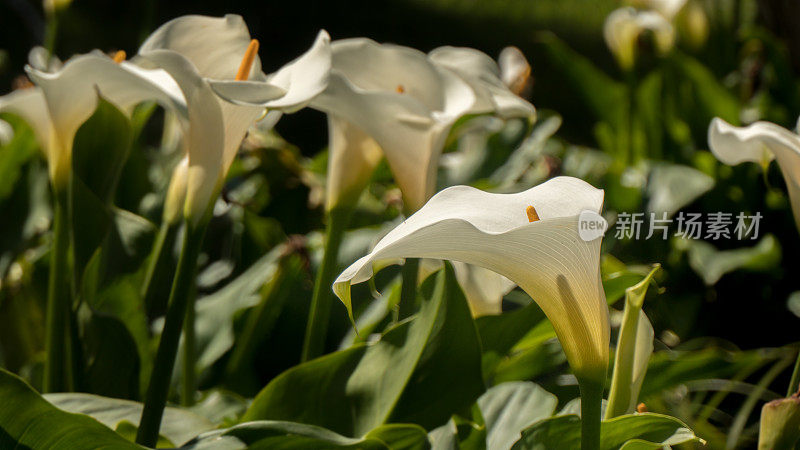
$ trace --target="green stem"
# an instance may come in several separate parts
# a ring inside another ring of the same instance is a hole
[[[152,373],[150,379],[137,435],[136,442],[144,446],[154,447],[157,441],[161,421],[168,394],[180,336],[187,309],[195,282],[197,258],[200,251],[206,227],[205,221],[195,228],[190,224],[186,224],[183,244],[169,299],[169,303]]]
[[[182,360],[182,381],[181,402],[182,406],[192,406],[194,403],[194,395],[197,383],[196,378],[196,348],[195,305],[196,293],[195,289],[191,289],[186,310],[185,323],[183,329],[184,342]]]
[[[798,392],[798,389],[800,389],[800,351],[799,349],[797,359],[794,366],[793,372],[791,377],[787,394],[787,398]]]
[[[43,392],[62,392],[71,390],[74,382],[72,375],[70,336],[71,289],[69,266],[69,196],[67,188],[54,188],[55,196],[53,234],[48,289],[46,327],[46,359],[44,372],[43,387]]]
[[[581,450],[597,450],[600,448],[601,426],[601,407],[603,391],[603,385],[597,382],[579,378],[579,383],[581,395]]]
[[[419,259],[415,258],[407,258],[401,270],[402,280],[399,304],[398,320],[402,320],[413,314],[416,306],[416,296],[417,282],[419,267]]]
[[[321,355],[324,349],[333,297],[331,286],[336,275],[338,254],[343,235],[350,217],[351,209],[346,207],[330,210],[328,217],[323,260],[317,272],[301,358],[303,362],[310,360]]]
[[[179,223],[172,224],[163,222],[155,239],[152,251],[147,263],[146,271],[141,289],[141,294],[147,315],[152,318],[163,314],[166,309],[168,297],[164,289],[158,289],[162,285],[157,281],[164,280],[173,275],[171,265],[169,264],[170,254],[179,227]]]
[[[43,38],[43,46],[47,51],[48,63],[49,65],[49,59],[54,55],[56,39],[58,27],[58,11],[51,11],[46,13],[46,17],[45,30]]]
[[[628,92],[628,99],[627,136],[627,150],[625,161],[625,165],[627,166],[638,160],[636,152],[636,111],[637,107],[636,102],[637,88],[636,90],[637,83],[636,79],[635,66],[630,69],[626,75],[626,80]]]

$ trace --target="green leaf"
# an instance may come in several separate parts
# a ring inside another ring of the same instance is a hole
[[[487,429],[486,449],[507,450],[521,437],[521,431],[535,422],[550,417],[555,410],[558,400],[555,396],[532,382],[509,382],[492,387],[478,399],[478,404]]]
[[[32,130],[25,122],[14,116],[3,114],[1,120],[5,120],[14,128],[14,137],[5,145],[0,145],[0,201],[5,201],[13,191],[17,182],[22,174],[22,167],[37,155],[38,145]]]
[[[602,423],[600,450],[633,449],[652,449],[694,442],[703,442],[682,422],[675,418],[661,414],[646,413],[640,414],[620,416]],[[524,450],[560,448],[580,448],[580,419],[574,415],[563,415],[544,420],[523,431],[523,437],[514,445],[514,449]]]
[[[190,449],[210,448],[219,449],[239,449],[243,448],[256,449],[307,450],[346,449],[380,450],[397,449],[407,450],[428,449],[429,445],[425,431],[418,426],[401,424],[380,426],[362,438],[349,438],[318,426],[282,421],[255,421],[241,424],[227,429],[210,432],[200,436],[183,448]]]
[[[671,61],[677,69],[677,76],[690,87],[688,96],[698,109],[701,114],[699,120],[706,124],[714,117],[719,117],[732,124],[737,125],[740,119],[740,106],[737,98],[722,85],[714,74],[701,62],[687,55],[674,51],[671,55]]]
[[[138,398],[139,394],[140,357],[137,351],[136,343],[123,322],[110,315],[96,313],[83,309],[88,317],[82,318],[82,337],[81,342],[84,347],[84,355],[87,361],[83,375],[80,379],[80,388],[101,395],[132,399]]]
[[[20,378],[0,368],[0,396],[3,400],[3,406],[0,410],[0,448],[17,448],[50,450],[94,448],[140,449],[143,448],[130,442],[89,416],[62,411],[45,400]]]
[[[53,393],[44,395],[45,399],[60,409],[73,413],[89,415],[107,427],[116,429],[120,423],[127,422],[137,428],[142,411],[142,404],[137,402],[81,393]],[[213,429],[214,425],[207,420],[189,411],[171,407],[166,407],[161,423],[160,434],[176,445],[181,445],[203,432]]]
[[[649,201],[647,207],[648,212],[656,213],[656,217],[660,219],[662,213],[666,212],[668,218],[713,188],[714,184],[714,179],[700,171],[688,166],[673,164],[660,163],[653,167],[647,186]]]
[[[282,255],[286,252],[286,245],[279,245],[250,266],[247,270],[216,292],[198,299],[196,306],[196,316],[195,323],[198,373],[202,373],[209,368],[234,346],[234,318],[240,311],[257,305],[261,300],[260,289],[276,277]],[[259,332],[269,333],[270,328],[268,323],[262,323]],[[176,373],[175,378],[179,377],[181,373]],[[160,328],[159,322],[155,327]],[[280,308],[280,304],[273,306]]]
[[[421,289],[423,301],[420,313],[390,329],[375,344],[357,345],[346,350],[327,355],[292,368],[276,378],[260,392],[242,420],[286,420],[322,426],[347,436],[361,436],[380,425],[389,422],[413,422],[430,429],[444,422],[455,412],[470,405],[484,389],[480,364],[480,348],[476,331],[466,301],[457,284],[451,267],[447,265],[445,270],[426,280]],[[436,392],[437,402],[431,402],[431,392]]]
[[[702,278],[706,285],[714,285],[723,275],[736,270],[744,269],[756,271],[768,271],[777,267],[781,260],[781,247],[774,235],[768,234],[761,239],[755,246],[722,251],[718,250],[710,243],[698,240],[686,240],[690,267]]]
[[[511,350],[535,325],[545,320],[545,316],[536,303],[532,302],[525,307],[498,315],[488,315],[477,318],[476,322],[481,340],[482,353],[482,366],[485,379],[491,383],[496,368],[504,359],[508,357]]]
[[[592,64],[588,59],[574,51],[565,43],[552,34],[543,34],[540,40],[545,49],[549,61],[564,78],[566,82],[582,96],[588,107],[599,120],[607,122],[617,129],[621,128],[625,119],[627,104],[625,86],[611,78]]]
[[[110,204],[113,200],[119,178],[130,149],[133,137],[130,121],[125,114],[99,95],[97,107],[93,114],[78,130],[74,139],[72,159],[73,176],[79,178],[86,186],[92,192],[105,204]]]

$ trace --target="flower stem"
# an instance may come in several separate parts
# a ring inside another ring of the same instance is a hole
[[[186,308],[185,322],[183,328],[183,332],[184,342],[182,360],[182,378],[181,406],[192,406],[194,403],[194,395],[196,387],[196,346],[195,307],[196,292],[195,289],[191,289],[188,295],[188,302]]]
[[[156,444],[162,417],[168,394],[180,336],[195,281],[197,258],[200,251],[207,223],[203,222],[195,227],[188,223],[185,228],[184,239],[175,277],[171,289],[166,317],[149,383],[136,440],[141,445],[152,447]]]
[[[317,273],[307,325],[301,359],[304,362],[319,356],[323,353],[329,322],[330,311],[333,298],[331,287],[336,274],[339,249],[352,209],[348,208],[335,208],[329,212],[325,239],[324,256]]]
[[[148,261],[142,286],[140,291],[148,317],[152,318],[161,315],[166,310],[167,304],[167,297],[164,291],[155,287],[160,285],[157,280],[165,280],[173,275],[171,266],[168,264],[170,252],[179,228],[178,224],[163,222],[154,242],[152,251]]]
[[[398,319],[402,320],[408,317],[414,313],[416,301],[416,292],[419,267],[419,259],[415,258],[407,258],[401,270],[402,280],[399,304],[399,310]]]
[[[800,388],[800,351],[799,349],[797,359],[794,366],[793,372],[791,377],[787,394],[787,397],[791,397],[793,394],[797,393]]]
[[[597,450],[600,448],[601,426],[601,407],[603,391],[603,386],[599,382],[579,378],[579,383],[581,395],[581,450]]]
[[[72,390],[74,382],[72,371],[70,334],[71,292],[69,264],[69,198],[68,189],[55,187],[55,197],[53,234],[48,289],[46,327],[46,359],[44,372],[43,387],[43,392],[63,392]]]

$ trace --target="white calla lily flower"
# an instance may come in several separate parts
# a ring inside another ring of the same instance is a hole
[[[652,31],[654,38],[656,50],[659,54],[665,54],[671,50],[675,43],[675,30],[669,20],[659,13],[654,11],[641,11],[628,7],[614,10],[605,20],[603,32],[604,38],[609,48],[622,69],[630,69],[635,64],[637,42],[641,34],[646,31]]]
[[[332,288],[351,313],[350,285],[368,280],[373,274],[373,264],[404,258],[429,258],[458,261],[483,267],[507,277],[528,293],[540,306],[552,323],[572,367],[578,377],[602,384],[605,378],[608,361],[610,332],[607,306],[600,279],[599,262],[601,238],[585,242],[578,234],[579,217],[583,211],[600,212],[603,202],[603,192],[576,178],[558,177],[523,192],[512,194],[493,194],[465,186],[455,186],[439,192],[427,204],[385,236],[370,253],[357,261],[340,274]]]
[[[744,162],[753,162],[765,166],[775,158],[786,182],[796,224],[800,227],[800,135],[770,122],[757,122],[745,127],[736,127],[719,118],[714,118],[709,126],[708,139],[710,149],[715,156],[722,162],[729,165],[737,165]]]
[[[123,111],[129,114],[134,106],[144,101],[156,101],[166,108],[181,111],[185,110],[184,100],[175,82],[162,70],[148,70],[126,62],[118,62],[100,53],[96,52],[75,57],[66,62],[62,68],[53,72],[43,72],[29,66],[25,69],[37,87],[18,90],[0,98],[0,111],[18,114],[31,126],[48,162],[51,180],[60,186],[67,181],[70,172],[73,141],[77,130],[95,111],[99,94]]]
[[[230,15],[220,18],[193,15],[178,18],[164,24],[149,37],[139,49],[140,62],[153,64],[167,71],[176,81],[187,100],[188,114],[188,128],[184,140],[188,155],[185,214],[195,225],[208,214],[239,148],[250,126],[263,116],[266,108],[289,112],[299,109],[322,90],[326,84],[330,57],[326,58],[327,34],[321,33],[315,44],[308,52],[271,75],[263,74],[258,56],[258,41],[252,39],[242,16]],[[251,101],[238,101],[240,97]]]
[[[454,72],[434,64],[424,53],[407,47],[379,43],[363,38],[334,41],[331,45],[332,51],[331,78],[327,89],[312,102],[311,106],[328,114],[330,146],[327,204],[329,210],[343,203],[354,203],[380,159],[384,155],[402,192],[408,211],[417,210],[433,194],[439,157],[452,124],[473,107],[476,97],[470,86]]]

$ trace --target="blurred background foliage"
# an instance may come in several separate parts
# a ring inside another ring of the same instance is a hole
[[[61,59],[93,49],[135,51],[143,37],[161,23],[183,14],[241,14],[261,44],[261,57],[270,72],[307,48],[321,27],[335,39],[358,36],[430,50],[441,45],[473,46],[495,57],[505,45],[519,46],[532,64],[532,84],[525,93],[540,113],[530,136],[522,123],[497,121],[481,133],[469,132],[469,119],[461,121],[451,135],[439,179],[442,186],[464,183],[500,191],[522,190],[558,174],[578,176],[606,190],[606,213],[612,223],[618,212],[761,212],[759,240],[691,242],[678,239],[618,240],[609,234],[604,243],[603,275],[609,303],[619,309],[623,290],[643,277],[652,262],[664,266],[644,305],[658,339],[641,397],[651,409],[681,417],[716,448],[752,444],[757,428],[756,401],[782,397],[793,355],[786,345],[796,341],[800,325],[799,240],[782,178],[775,164],[764,172],[757,165],[723,166],[707,150],[706,134],[710,120],[717,115],[735,124],[767,119],[793,130],[800,108],[800,5],[790,0],[699,0],[708,21],[708,38],[698,44],[680,30],[677,49],[663,58],[648,55],[648,37],[640,40],[641,59],[632,73],[621,72],[601,37],[604,18],[620,4],[613,0],[417,0],[270,2],[76,0],[56,15],[55,52]],[[279,121],[274,134],[251,133],[234,167],[208,234],[198,282],[198,333],[201,386],[207,394],[197,411],[222,424],[244,411],[243,398],[255,396],[271,379],[298,363],[315,268],[321,256],[322,207],[327,137],[324,114],[307,109]],[[17,136],[0,150],[0,365],[35,381],[42,357],[42,322],[50,214],[46,170],[26,125],[6,115]],[[153,344],[150,335],[164,306],[133,312],[128,298],[144,257],[130,236],[154,232],[118,221],[130,266],[114,268],[125,276],[100,287],[89,319],[87,352],[136,362],[129,380],[105,387],[103,366],[89,367],[87,391],[114,397],[138,399]],[[514,291],[505,298],[506,315],[476,319],[483,350],[482,373],[490,386],[505,381],[534,380],[559,397],[559,409],[578,393],[573,383],[563,381],[564,359],[539,311],[522,292]],[[157,223],[169,172],[169,142],[160,141],[163,112],[142,108],[139,133],[124,169],[114,204]],[[53,33],[40,3],[24,0],[1,0],[0,9],[0,93],[17,87],[30,49]],[[365,253],[386,222],[397,220],[399,195],[385,166],[377,172],[356,213],[340,258],[343,266]],[[367,284],[354,287],[359,329],[379,331],[389,323],[398,270],[392,267],[379,273],[375,284],[383,294],[373,301]],[[348,347],[356,338],[338,302],[328,340],[328,350]],[[104,347],[105,336],[116,329],[128,349]],[[515,337],[500,332],[512,325],[520,331]],[[171,276],[157,281],[167,287]]]

